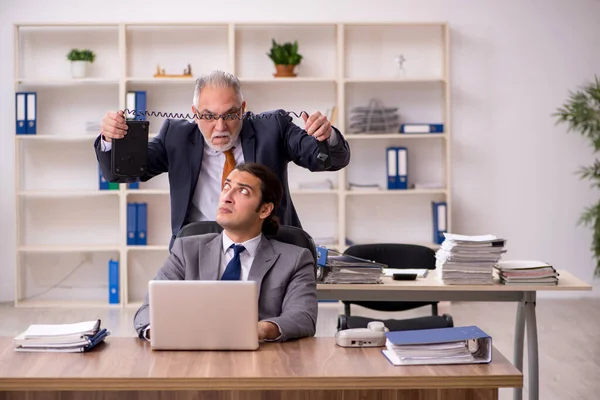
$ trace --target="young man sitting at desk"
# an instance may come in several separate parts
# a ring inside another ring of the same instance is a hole
[[[275,211],[281,200],[283,189],[276,175],[265,166],[255,163],[239,164],[228,176],[224,183],[219,199],[216,221],[225,230],[220,234],[213,233],[177,238],[174,243],[172,251],[154,279],[159,280],[254,280],[259,282],[259,319],[258,323],[259,339],[266,341],[285,341],[296,338],[314,336],[318,309],[314,259],[308,249],[268,239],[264,236],[276,233],[279,226]],[[151,334],[149,322],[149,297],[146,293],[145,301],[134,317],[134,327],[140,338],[149,339]],[[187,312],[184,310],[174,310],[174,312]]]

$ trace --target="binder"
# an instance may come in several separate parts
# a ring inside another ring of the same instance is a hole
[[[127,203],[127,245],[136,245],[137,231],[136,227],[137,223],[137,203]]]
[[[15,107],[16,129],[16,134],[20,135],[21,134],[27,134],[26,119],[26,103],[27,94],[23,92],[17,92],[15,96]]]
[[[109,183],[103,176],[100,166],[100,164],[98,164],[99,184],[99,190],[109,190]]]
[[[135,113],[132,113],[132,111],[136,110],[136,92],[134,91],[128,91],[126,95],[126,109],[130,110],[125,115],[125,119],[128,120],[135,120]]]
[[[461,326],[457,327],[386,332],[386,349],[382,350],[383,355],[389,360],[392,365],[429,365],[452,364],[483,364],[492,362],[492,338],[476,326]]]
[[[412,134],[413,133],[443,133],[444,129],[444,124],[429,124],[411,123],[406,124],[401,124],[400,129],[400,133]]]
[[[145,121],[146,119],[146,91],[136,91],[135,93],[136,109],[141,115],[137,115],[135,116],[135,120],[141,121]]]
[[[398,155],[396,147],[387,147],[386,151],[387,171],[387,186],[388,190],[393,190],[397,189],[398,183],[397,181],[398,177]]]
[[[126,114],[126,120],[139,120],[143,121],[146,120],[146,106],[147,100],[146,91],[128,91],[126,95],[126,108],[131,111]]]
[[[445,239],[444,233],[447,233],[447,203],[444,201],[440,202],[432,202],[432,209],[433,231],[433,239],[434,243],[438,244],[442,244]]]
[[[139,181],[135,182],[132,182],[128,184],[128,188],[131,189],[139,189]]]
[[[27,92],[26,95],[27,104],[26,107],[26,134],[36,134],[37,128],[37,110],[36,112],[37,106],[37,96],[36,92]]]
[[[109,304],[118,304],[120,296],[119,289],[119,261],[117,260],[110,259],[108,267],[109,271],[108,277],[109,279]]]
[[[397,155],[398,161],[398,175],[396,179],[397,183],[397,189],[408,189],[408,156],[406,147],[397,147],[396,149],[398,153]]]
[[[147,245],[147,203],[146,202],[142,203],[137,203],[137,207],[136,232],[137,232],[136,245]]]

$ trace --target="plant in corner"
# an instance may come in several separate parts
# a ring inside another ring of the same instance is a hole
[[[270,52],[268,55],[275,65],[277,71],[274,75],[274,77],[294,77],[297,75],[294,71],[296,65],[300,64],[303,56],[298,53],[298,42],[296,41],[279,44],[272,38],[272,46]]]
[[[84,49],[82,50],[74,48],[67,54],[67,58],[71,63],[71,73],[73,78],[84,78],[87,74],[89,64],[93,63],[96,56],[94,52],[88,49]]]
[[[576,91],[570,91],[568,99],[551,115],[557,118],[557,124],[565,123],[569,126],[567,132],[576,131],[590,140],[595,153],[600,150],[600,78],[596,75],[593,81],[580,86]],[[578,223],[593,227],[593,234],[592,249],[596,264],[594,275],[600,278],[600,200],[595,205],[587,206]],[[577,171],[581,179],[588,179],[592,181],[591,187],[600,188],[600,160],[596,159],[593,165],[586,167],[582,167]]]

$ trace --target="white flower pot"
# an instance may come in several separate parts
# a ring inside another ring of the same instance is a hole
[[[88,66],[91,63],[88,61],[72,61],[71,64],[71,72],[72,78],[84,78],[87,76]]]

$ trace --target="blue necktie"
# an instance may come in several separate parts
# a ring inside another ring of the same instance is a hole
[[[242,245],[238,245],[232,244],[234,245],[229,246],[234,248],[234,256],[228,264],[221,279],[222,280],[240,280],[241,272],[241,265],[240,258],[239,254],[246,248]]]

